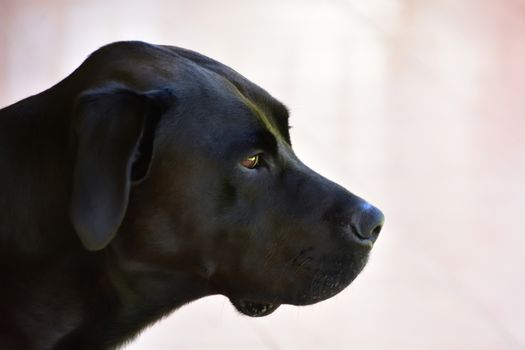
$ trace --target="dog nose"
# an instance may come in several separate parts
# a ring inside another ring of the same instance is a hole
[[[373,206],[367,203],[360,205],[360,208],[354,211],[351,218],[351,224],[353,229],[355,233],[359,238],[374,241],[376,240],[381,230],[384,223],[384,215],[380,210]]]

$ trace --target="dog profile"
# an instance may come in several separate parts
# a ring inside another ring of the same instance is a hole
[[[230,68],[201,54],[180,48],[136,42],[117,42],[100,48],[69,76],[49,89],[0,110],[0,311],[0,349],[9,350],[111,349],[130,339],[146,326],[188,302],[213,294],[224,294],[243,315],[268,316],[282,304],[307,305],[327,299],[343,290],[360,273],[384,222],[383,214],[375,207],[305,166],[295,155],[291,147],[287,109],[283,104]]]

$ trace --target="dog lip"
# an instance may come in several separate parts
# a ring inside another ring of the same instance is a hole
[[[235,308],[241,313],[248,316],[253,317],[261,317],[266,316],[274,312],[280,305],[276,303],[256,302],[243,299],[230,299],[230,301]]]

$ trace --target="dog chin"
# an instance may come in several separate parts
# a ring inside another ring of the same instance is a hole
[[[237,300],[231,299],[230,300],[233,306],[241,313],[248,316],[253,317],[261,317],[266,316],[274,312],[280,305],[276,303],[258,302],[251,301],[240,299]]]
[[[310,305],[331,298],[342,291],[354,281],[366,265],[368,256],[364,255],[348,263],[348,268],[337,270],[317,270],[313,278],[308,284],[308,288],[304,288],[305,293],[297,293],[291,302],[287,302],[287,303],[300,306],[301,305]]]

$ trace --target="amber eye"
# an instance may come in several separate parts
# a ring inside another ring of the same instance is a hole
[[[250,157],[248,157],[246,158],[240,162],[241,165],[249,169],[252,169],[256,168],[259,163],[259,161],[260,155],[258,154]]]

